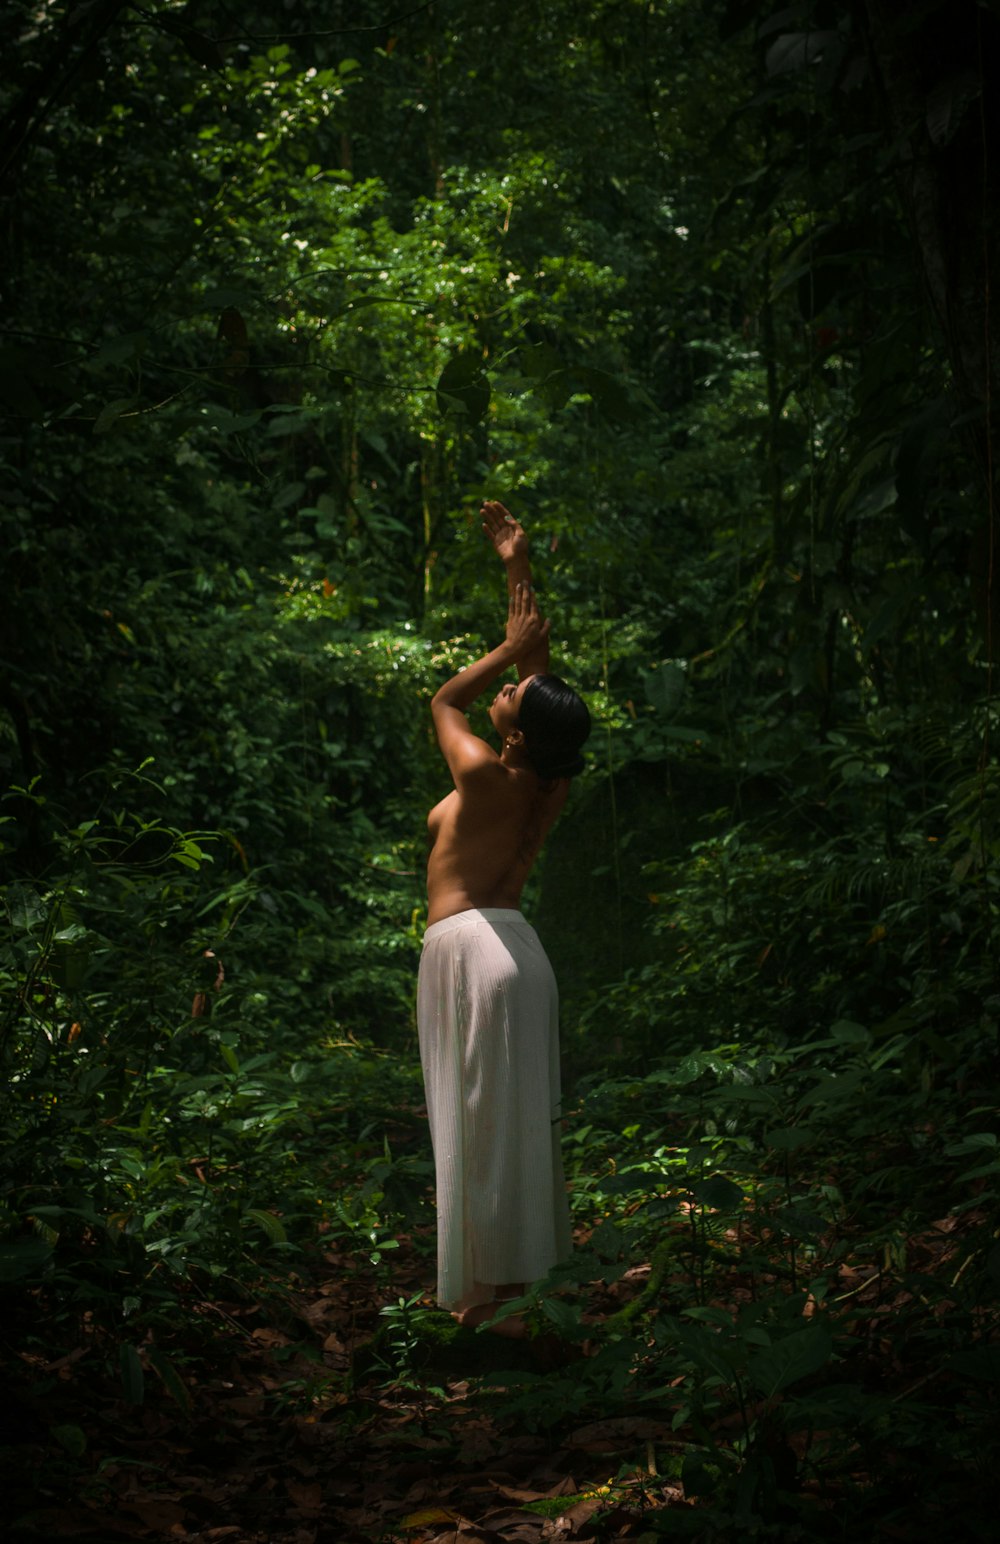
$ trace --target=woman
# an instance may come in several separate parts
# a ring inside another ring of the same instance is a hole
[[[566,802],[570,780],[583,766],[579,751],[591,728],[586,705],[565,683],[549,675],[549,622],[541,620],[531,583],[527,536],[503,505],[488,501],[482,508],[483,527],[507,568],[508,612],[505,641],[440,687],[431,704],[436,734],[455,786],[429,815],[428,916],[418,983],[418,1028],[437,1178],[438,1226],[438,1301],[466,1325],[478,1325],[570,1253],[571,1236],[559,1146],[558,998],[552,970],[535,933],[518,909],[523,886],[544,840]],[[520,681],[502,685],[488,713],[502,744],[499,754],[470,730],[465,711],[512,665]]]

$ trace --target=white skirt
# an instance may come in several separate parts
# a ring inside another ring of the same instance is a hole
[[[436,1173],[438,1248],[438,1302],[453,1311],[493,1299],[495,1286],[536,1281],[571,1252],[571,1233],[560,1150],[560,1081],[558,1051],[558,993],[552,969],[534,930],[517,909],[468,910],[431,925],[425,932],[418,981],[418,1031]]]

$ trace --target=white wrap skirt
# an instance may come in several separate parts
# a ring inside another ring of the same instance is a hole
[[[417,1013],[420,1049],[436,1172],[439,1304],[455,1311],[492,1298],[494,1286],[536,1281],[571,1252],[571,1232],[560,1150],[560,1080],[558,1046],[558,994],[553,972],[535,931],[517,909],[465,910],[426,928],[419,972]]]

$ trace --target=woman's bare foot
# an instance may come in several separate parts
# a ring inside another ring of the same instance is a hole
[[[495,1321],[494,1317],[504,1305],[504,1299],[497,1299],[487,1303],[477,1304],[452,1315],[461,1327],[469,1329],[477,1329],[484,1324],[488,1325],[492,1332],[509,1338],[518,1339],[527,1338],[527,1329],[525,1321],[521,1315],[512,1314]]]

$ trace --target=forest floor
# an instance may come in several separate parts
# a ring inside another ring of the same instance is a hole
[[[113,1338],[85,1318],[72,1351],[52,1361],[23,1349],[7,1362],[5,1406],[0,1411],[0,1457],[6,1462],[0,1523],[21,1540],[171,1540],[178,1544],[450,1544],[464,1538],[490,1544],[627,1539],[652,1544],[664,1536],[707,1540],[856,1538],[882,1541],[991,1538],[992,1501],[976,1491],[975,1465],[944,1465],[930,1497],[911,1477],[934,1464],[933,1422],[964,1420],[960,1394],[911,1355],[913,1297],[877,1278],[879,1272],[841,1261],[837,1281],[858,1316],[845,1327],[861,1346],[859,1365],[887,1409],[905,1411],[939,1390],[937,1407],[926,1406],[927,1449],[912,1453],[891,1426],[878,1477],[872,1450],[850,1440],[839,1476],[795,1485],[806,1511],[748,1531],[686,1497],[679,1477],[692,1432],[674,1430],[673,1384],[667,1379],[662,1397],[603,1411],[593,1388],[583,1390],[574,1421],[572,1387],[585,1385],[592,1346],[566,1343],[547,1331],[522,1341],[457,1328],[426,1293],[433,1270],[433,1237],[417,1228],[374,1263],[331,1242],[295,1257],[295,1272],[260,1276],[253,1288],[184,1293],[158,1338],[169,1350],[161,1356],[151,1338],[139,1348],[142,1402],[127,1402]],[[909,1240],[910,1267],[929,1279],[948,1270],[957,1242],[953,1218]],[[606,1321],[640,1292],[651,1267],[639,1265],[612,1282],[586,1286],[585,1320]],[[714,1283],[713,1301],[734,1306],[747,1291],[746,1278],[723,1269]],[[874,1495],[895,1467],[884,1516],[857,1498]],[[34,1346],[47,1345],[42,1297],[35,1300]],[[712,1439],[738,1445],[740,1425],[733,1414]],[[796,1462],[797,1436],[775,1447],[773,1463]],[[509,1396],[520,1380],[529,1392],[520,1406]]]
[[[658,1476],[655,1455],[678,1448],[667,1415],[590,1420],[558,1435],[528,1432],[491,1412],[489,1395],[473,1385],[486,1372],[548,1371],[581,1352],[548,1335],[520,1341],[458,1328],[421,1293],[433,1268],[428,1239],[394,1254],[391,1287],[377,1270],[359,1277],[355,1259],[317,1251],[308,1276],[262,1285],[260,1297],[187,1299],[188,1322],[173,1329],[170,1366],[177,1368],[190,1348],[185,1375],[161,1380],[147,1367],[142,1405],[126,1403],[99,1339],[54,1362],[23,1366],[3,1423],[9,1474],[2,1510],[15,1537],[30,1539],[221,1541],[244,1544],[450,1544],[452,1540],[519,1541],[653,1537],[643,1519],[665,1505],[686,1507],[680,1485]],[[647,1274],[641,1266],[591,1307],[607,1315],[621,1307]],[[412,1336],[402,1319],[390,1330],[383,1310],[401,1301],[424,1309]],[[56,1383],[41,1408],[32,1400],[24,1372]],[[632,1476],[616,1478],[639,1452],[643,1462]]]

